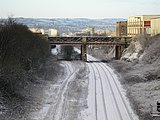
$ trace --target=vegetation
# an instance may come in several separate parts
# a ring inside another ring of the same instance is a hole
[[[30,81],[34,81],[33,76],[40,67],[44,64],[46,60],[50,55],[49,49],[49,45],[47,41],[43,36],[36,34],[32,33],[28,28],[27,26],[21,24],[17,24],[13,19],[9,18],[8,21],[2,22],[4,21],[1,21],[0,28],[0,92],[5,96],[7,96],[3,94],[11,95],[15,95],[17,90],[18,91],[22,88]]]
[[[72,58],[71,59],[73,52],[73,47],[71,46],[61,46],[61,51],[63,54],[63,58],[66,60],[71,60]]]
[[[159,120],[159,117],[152,117],[150,113],[151,111],[151,106],[149,105],[153,105],[154,109],[154,112],[158,112],[156,110],[156,102],[159,101],[160,95],[159,96],[160,88],[160,60],[160,35],[157,35],[152,37],[142,36],[135,37],[131,44],[130,45],[126,50],[123,55],[121,61],[113,61],[110,63],[121,76],[121,83],[126,87],[127,91],[127,95],[140,120]]]

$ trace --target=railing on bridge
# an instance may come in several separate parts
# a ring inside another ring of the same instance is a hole
[[[131,41],[131,37],[123,36],[125,37],[114,37],[98,36],[92,36],[78,37],[80,36],[72,37],[61,37],[57,36],[59,37],[48,37],[48,39],[50,43],[51,47],[53,45],[62,45],[77,46],[75,45],[81,46],[81,52],[82,60],[85,61],[86,61],[87,57],[86,55],[87,51],[86,46],[89,45],[93,45],[97,46],[98,45],[105,46],[109,45],[110,46],[116,46],[115,48],[116,52],[115,56],[117,60],[118,59],[121,57],[122,49],[122,45],[125,48],[129,45]]]
[[[75,37],[61,37],[57,36],[59,37],[48,37],[48,41],[49,39],[50,43],[57,44],[69,43],[73,43],[74,45],[74,43],[78,44],[83,42],[81,41],[85,39],[87,43],[87,44],[98,43],[98,42],[106,44],[104,43],[114,43],[114,42],[116,43],[121,42],[119,43],[126,42],[130,42],[131,37],[126,37],[128,36],[124,37],[114,37],[98,36],[94,36],[78,37],[79,36]]]

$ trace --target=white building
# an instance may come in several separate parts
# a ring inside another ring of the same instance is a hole
[[[58,35],[58,33],[56,29],[50,29],[48,30],[48,34],[50,37],[54,37]]]
[[[32,33],[36,33],[43,34],[44,36],[45,32],[44,29],[35,28],[31,28],[30,31],[34,32]]]
[[[93,36],[95,31],[94,28],[89,28],[85,31],[87,32],[92,36]]]
[[[157,18],[152,18],[151,21],[151,35],[153,36],[159,34],[160,34],[160,17],[155,17]]]
[[[132,16],[128,18],[127,31],[127,35],[130,36],[135,36],[141,34],[151,35],[151,19],[156,17],[160,17],[160,15],[142,15],[140,16]]]

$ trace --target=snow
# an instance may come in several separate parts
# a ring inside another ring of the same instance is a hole
[[[95,110],[94,112],[92,111],[96,109],[92,107],[95,106],[95,100],[93,103],[93,99],[97,96],[97,120],[101,120],[105,119],[112,120],[121,120],[119,119],[126,120],[138,120],[138,117],[134,114],[132,109],[131,108],[127,98],[126,97],[126,93],[124,89],[122,87],[115,74],[112,69],[107,66],[105,65],[107,64],[99,63],[89,63],[88,65],[90,69],[95,69],[93,64],[97,64],[98,65],[94,65],[98,68],[96,72],[96,83],[94,83],[93,82],[94,78],[93,77],[95,73],[93,73],[93,70],[89,72],[91,72],[89,76],[90,76],[89,83],[89,88],[88,105],[88,110],[84,112],[87,114],[85,120],[91,120],[96,119],[93,117],[96,117],[95,114]],[[106,66],[108,70],[109,68],[110,73],[107,73],[108,76],[106,76],[106,73],[104,73],[104,66]],[[96,95],[94,94],[95,84],[96,84],[97,90]],[[109,77],[108,80],[111,81],[107,83],[106,81],[106,77]],[[95,60],[95,58],[88,56],[89,59]],[[101,84],[99,79],[101,76],[102,82]],[[113,78],[111,77],[114,77],[116,84],[113,82]],[[102,98],[104,97],[105,103],[104,104]],[[100,76],[98,76],[98,75],[98,70],[100,74]],[[103,109],[105,105],[107,109]],[[119,93],[120,91],[122,94],[122,98],[121,95]],[[114,99],[116,99],[116,101],[114,104]],[[109,89],[113,88],[112,89],[112,90]],[[103,70],[102,68],[103,65]],[[103,91],[102,89],[103,86]],[[118,108],[115,107],[117,107],[118,105]],[[91,66],[92,64],[92,68]],[[117,87],[118,85],[118,89]],[[104,96],[102,95],[104,94]],[[116,105],[117,103],[117,106]],[[131,115],[128,115],[129,114]]]
[[[132,85],[126,85],[127,91],[125,91],[119,81],[118,78],[113,71],[114,70],[110,68],[105,64],[103,63],[87,63],[88,68],[90,72],[88,76],[89,76],[89,80],[88,93],[87,102],[88,108],[82,111],[81,112],[80,114],[84,120],[94,120],[92,119],[98,120],[105,119],[107,118],[112,120],[117,119],[122,119],[126,120],[130,119],[137,120],[138,118],[133,111],[131,107],[128,99],[126,96],[126,92],[130,94],[130,100],[134,106],[137,113],[142,114],[144,113],[144,114],[143,118],[141,118],[141,114],[140,119],[143,119],[147,119],[147,115],[145,118],[145,114],[150,112],[150,104],[151,104],[155,107],[155,102],[158,100],[159,96],[159,81],[156,80],[156,76],[158,80],[159,79],[158,74],[159,69],[158,68],[159,64],[159,60],[158,56],[159,54],[158,50],[160,45],[156,43],[149,47],[142,41],[133,41],[133,42],[129,48],[124,52],[122,59],[124,59],[128,61],[136,61],[131,64],[131,66],[125,66],[127,67],[121,69],[124,75],[128,75],[128,79],[127,77],[125,78],[127,82]],[[101,77],[103,81],[107,81],[103,78],[107,78],[105,73],[100,66],[102,66],[103,66],[103,69],[108,68],[110,72],[111,73],[107,73],[109,77],[109,81],[112,81],[110,75],[114,76],[115,82],[116,83],[112,82],[108,83],[103,82],[103,85],[99,80]],[[103,94],[106,96],[110,95],[110,99],[109,99],[105,97],[103,101]],[[96,61],[96,59],[90,56],[88,56],[88,58],[94,60],[92,61]],[[148,64],[142,64],[143,61],[150,63]],[[104,105],[108,106],[106,111]],[[110,90],[110,85],[111,85],[113,90]],[[106,86],[102,88],[104,89],[99,89],[103,86]],[[114,100],[115,98],[117,101],[116,103]],[[141,62],[140,64],[136,64],[136,63]],[[121,95],[118,95],[120,91]],[[113,97],[112,94],[116,94]],[[111,92],[106,92],[106,91],[110,91]],[[93,67],[97,66],[97,68]],[[95,86],[97,87],[95,90]],[[75,50],[78,51],[79,53],[79,50]],[[144,82],[145,80],[145,83],[141,83]],[[117,84],[118,88],[116,86]],[[141,113],[138,112],[141,111]],[[98,64],[100,65],[99,67]],[[150,81],[153,80],[155,81]],[[105,101],[104,103],[102,102]],[[115,103],[114,105],[112,104]],[[130,115],[127,114],[129,113]]]
[[[75,75],[75,71],[74,73],[73,70],[70,72],[71,71],[67,71],[71,73],[70,74],[68,73],[69,77],[68,75],[65,80],[66,81],[62,87],[64,89],[60,91],[62,91],[60,98],[61,98],[58,102],[58,104],[54,119],[55,120],[60,120],[63,116],[62,112],[63,114],[63,104],[65,103],[65,99],[66,99],[64,95],[67,90],[67,88],[69,85],[70,81],[74,79],[75,77],[76,79]]]
[[[160,63],[160,35],[156,36],[151,37],[141,36],[133,39],[135,39],[128,48],[127,48],[123,54],[122,59],[123,61],[114,61],[110,64],[118,71],[121,76],[121,80],[123,85],[126,87],[127,91],[127,95],[134,109],[138,115],[139,119],[146,120],[159,120],[159,117],[153,118],[150,113],[151,113],[151,105],[153,106],[154,112],[158,112],[154,109],[156,109],[156,104],[157,100],[159,100],[160,96],[159,91],[160,93],[160,82],[159,84],[160,78]],[[128,61],[130,62],[125,62]]]
[[[123,54],[121,59],[123,60],[123,59],[127,60],[126,59],[130,61],[132,61],[136,60],[141,56],[142,52],[143,51],[144,51],[143,45],[139,43],[141,42],[139,41],[132,41],[130,45],[127,49]]]
[[[78,65],[76,61],[74,62],[63,61],[60,63],[64,66],[65,72],[63,76],[59,76],[59,77],[56,83],[51,81],[47,84],[47,88],[45,90],[43,94],[43,102],[40,104],[38,109],[31,113],[29,119],[38,120],[50,120],[71,119],[77,119],[81,120],[83,118],[82,117],[80,113],[81,110],[86,109],[87,87],[88,87],[87,76],[85,76],[89,73],[86,71],[86,67],[84,63],[82,62],[78,62]]]
[[[122,87],[117,77],[114,72],[110,67],[103,63],[87,63],[79,61],[72,62],[64,61],[60,63],[64,66],[65,70],[64,76],[58,79],[56,83],[48,85],[48,89],[45,90],[46,99],[44,103],[42,104],[40,109],[32,113],[30,119],[39,120],[74,120],[72,119],[79,120],[138,120],[138,117],[134,114],[126,97],[126,91]],[[88,55],[88,59],[95,61],[98,60],[93,57]],[[56,50],[52,50],[53,53],[56,54],[58,50],[54,49]],[[76,51],[80,52],[77,48]]]
[[[110,67],[103,63],[90,63],[86,64],[88,65],[90,71],[89,78],[89,83],[88,90],[89,92],[87,100],[88,102],[88,109],[81,112],[84,118],[84,120],[109,120],[121,120],[119,119],[126,120],[138,120],[138,116],[134,113],[131,107],[128,99],[126,96],[126,92],[123,88],[114,72]],[[97,59],[89,55],[87,55],[89,61],[98,61]],[[107,83],[105,78],[108,77],[108,80],[111,81]],[[77,52],[81,52],[79,50],[75,49]],[[100,79],[102,79],[102,84],[100,80]],[[106,67],[108,70],[108,72],[107,72]],[[106,74],[106,71],[107,73],[107,77]],[[116,101],[114,100],[115,98],[116,100]],[[104,107],[105,105],[106,107],[106,108]],[[103,101],[104,98],[104,103]]]
[[[56,45],[56,48],[52,49],[51,48],[51,53],[54,55],[58,55],[56,54],[60,53],[60,45]]]

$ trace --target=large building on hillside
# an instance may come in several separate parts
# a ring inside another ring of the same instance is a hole
[[[51,37],[59,36],[58,35],[58,33],[56,29],[49,29],[48,31],[48,35]]]
[[[135,36],[141,34],[151,35],[151,22],[152,18],[160,17],[160,15],[143,15],[139,16],[132,16],[128,18],[127,32],[128,36]]]
[[[127,21],[119,21],[121,22],[117,22],[116,25],[116,36],[127,36]]]
[[[151,35],[153,36],[157,34],[160,34],[160,17],[154,17],[156,18],[152,18],[151,21]]]

